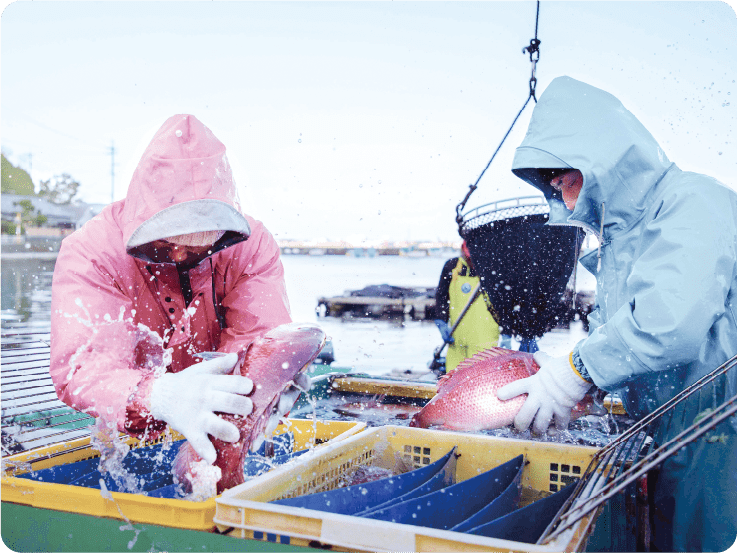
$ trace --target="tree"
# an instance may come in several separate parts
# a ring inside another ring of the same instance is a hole
[[[76,181],[68,174],[64,173],[65,174],[57,175],[48,180],[40,182],[40,187],[38,195],[45,198],[52,203],[60,205],[65,205],[71,203],[78,190],[80,183]]]
[[[23,226],[29,225],[36,226],[41,226],[48,220],[46,216],[41,213],[40,211],[35,209],[31,200],[25,199],[13,204],[21,209],[21,217]]]
[[[3,154],[1,157],[1,163],[2,183],[0,192],[7,194],[30,195],[34,195],[34,187],[30,175],[26,171],[11,164]]]

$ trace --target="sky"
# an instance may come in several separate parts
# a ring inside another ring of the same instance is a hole
[[[522,50],[535,35],[536,1],[412,2],[276,2],[230,1],[198,2],[20,1],[5,6],[0,24],[0,138],[3,151],[14,164],[30,171],[35,184],[66,172],[81,183],[78,198],[94,204],[124,199],[134,167],[156,130],[173,114],[192,113],[226,145],[245,212],[264,222],[278,239],[371,241],[392,240],[458,240],[454,209],[481,173],[528,96],[532,63]],[[733,7],[724,2],[542,1],[539,16],[540,58],[536,69],[538,97],[554,77],[567,75],[613,93],[639,118],[681,169],[704,172],[737,189],[737,40],[737,19]],[[466,206],[471,209],[493,201],[538,193],[510,172],[514,149],[523,139],[533,104],[528,105]]]

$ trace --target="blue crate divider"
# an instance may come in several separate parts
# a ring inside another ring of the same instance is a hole
[[[410,500],[414,498],[423,496],[446,487],[455,483],[455,465],[449,467],[449,463],[445,465],[444,469],[437,473],[423,484],[406,493],[362,511],[355,513],[356,516],[368,517],[375,512],[389,508],[390,506]],[[451,469],[453,472],[450,478],[448,473]]]
[[[520,472],[524,464],[524,456],[520,455],[505,463],[459,483],[454,484],[429,494],[393,505],[386,509],[379,509],[365,516],[381,520],[439,529],[449,529],[465,520],[496,499]]]
[[[383,478],[374,481],[317,493],[273,501],[269,503],[350,515],[363,511],[412,491],[430,480],[437,475],[441,484],[444,480],[446,485],[455,482],[455,447],[445,455],[433,463],[421,468],[401,474]]]
[[[501,477],[499,482],[494,485],[503,486],[505,482],[509,482],[507,486],[497,498],[468,518],[450,529],[456,531],[463,532],[491,521],[508,514],[512,512],[518,508],[521,490],[520,485],[521,478],[524,465],[520,465],[516,474],[512,474],[514,469],[515,464],[512,464],[509,471]]]
[[[572,483],[552,495],[536,501],[507,515],[490,522],[467,531],[467,533],[534,544],[539,538],[576,487],[575,483]]]

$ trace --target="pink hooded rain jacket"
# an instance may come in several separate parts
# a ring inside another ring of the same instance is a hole
[[[163,422],[154,420],[148,412],[151,385],[157,373],[183,370],[198,361],[191,354],[204,351],[238,352],[270,329],[291,321],[278,246],[269,231],[259,222],[241,213],[235,185],[222,143],[192,115],[175,115],[165,122],[146,149],[133,176],[125,200],[115,202],[63,241],[55,269],[52,287],[51,350],[50,372],[59,398],[74,409],[111,421],[122,431],[152,438],[165,427]],[[224,231],[208,258],[186,267],[152,260],[149,242],[171,236],[211,230]]]

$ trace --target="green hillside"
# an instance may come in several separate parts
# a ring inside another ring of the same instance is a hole
[[[30,175],[24,170],[13,166],[3,154],[1,159],[2,187],[0,192],[4,193],[26,195],[34,195],[34,187]]]

